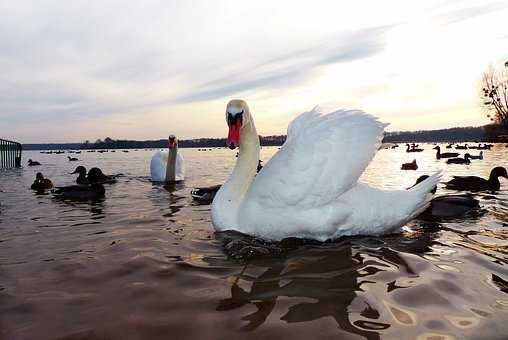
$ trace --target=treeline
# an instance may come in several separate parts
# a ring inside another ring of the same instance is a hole
[[[473,141],[485,141],[492,142],[501,141],[505,142],[507,139],[498,139],[504,132],[499,126],[493,124],[480,127],[459,127],[446,129],[422,131],[410,131],[386,132],[383,142],[450,142]],[[108,137],[103,140],[98,140],[93,143],[88,141],[81,143],[47,144],[23,144],[24,150],[45,150],[86,149],[140,149],[163,148],[167,147],[167,139],[141,141],[129,140],[114,140]],[[200,139],[179,140],[179,147],[184,148],[193,148],[224,147],[226,144],[226,138],[198,138]],[[273,136],[260,136],[260,142],[262,146],[281,146],[286,140],[286,135],[275,135]]]
[[[66,143],[58,144],[54,143],[46,144],[23,144],[23,150],[61,150],[94,149],[142,149],[163,148],[167,147],[167,139],[138,141],[134,140],[114,140],[108,137],[103,140],[98,140],[93,143],[87,141],[84,143]],[[178,143],[180,148],[201,148],[222,147],[226,146],[226,138],[199,138],[201,139],[181,140]],[[280,135],[282,136],[260,136],[260,142],[262,146],[278,146],[283,144],[287,136]]]
[[[23,150],[74,150],[79,149],[82,145],[82,143],[47,143],[45,144],[22,144]]]
[[[388,132],[385,135],[383,142],[437,142],[450,142],[473,141],[480,141],[484,139],[485,134],[484,127],[456,127],[456,128],[422,131],[410,131]]]
[[[79,146],[80,149],[130,149],[163,148],[167,147],[168,142],[167,139],[141,141],[129,140],[114,140],[110,138],[107,138],[103,141],[98,141],[94,143],[85,143]],[[180,148],[187,148],[226,147],[226,138],[198,138],[200,139],[180,140],[179,139],[178,144]],[[281,145],[284,143],[286,136],[265,136],[267,137],[260,136],[260,142],[262,146],[274,146]]]

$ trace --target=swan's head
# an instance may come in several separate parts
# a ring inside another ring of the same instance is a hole
[[[247,125],[251,121],[251,117],[249,108],[246,102],[242,100],[232,100],[227,104],[226,113],[226,121],[229,127],[229,131],[227,141],[227,145],[230,149],[234,149],[239,146],[240,142],[241,132],[242,128]]]
[[[177,148],[177,139],[175,135],[171,134],[168,138],[168,147],[169,149],[173,149]]]

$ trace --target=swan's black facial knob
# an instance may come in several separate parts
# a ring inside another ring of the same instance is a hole
[[[227,117],[227,121],[229,126],[232,126],[237,124],[238,121],[241,124],[239,125],[243,125],[243,115],[244,111],[242,110],[241,112],[234,114],[228,112]]]

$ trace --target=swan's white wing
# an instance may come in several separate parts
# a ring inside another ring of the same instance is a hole
[[[151,159],[150,166],[151,180],[155,182],[164,182],[166,174],[166,167],[168,155],[168,151],[160,151],[160,150],[155,152]]]
[[[177,181],[181,181],[185,179],[185,175],[186,171],[185,166],[185,161],[183,157],[180,153],[177,153],[176,166],[176,179]]]
[[[305,209],[324,205],[336,200],[340,195],[353,187],[374,156],[382,140],[384,127],[388,125],[380,122],[374,117],[358,110],[341,110],[327,114],[323,114],[316,108],[311,111],[301,114],[289,125],[287,139],[279,152],[272,157],[256,178],[247,197],[263,205],[275,207],[292,206],[298,206]]]

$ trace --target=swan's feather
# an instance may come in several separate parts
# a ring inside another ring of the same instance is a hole
[[[353,187],[377,151],[383,136],[383,130],[386,125],[380,122],[372,116],[357,110],[341,110],[326,114],[322,114],[317,107],[311,111],[301,114],[289,124],[287,140],[278,153],[269,161],[256,178],[249,193],[249,199],[254,199],[267,206],[298,206],[302,208],[311,208],[324,205],[336,200],[340,195]]]

